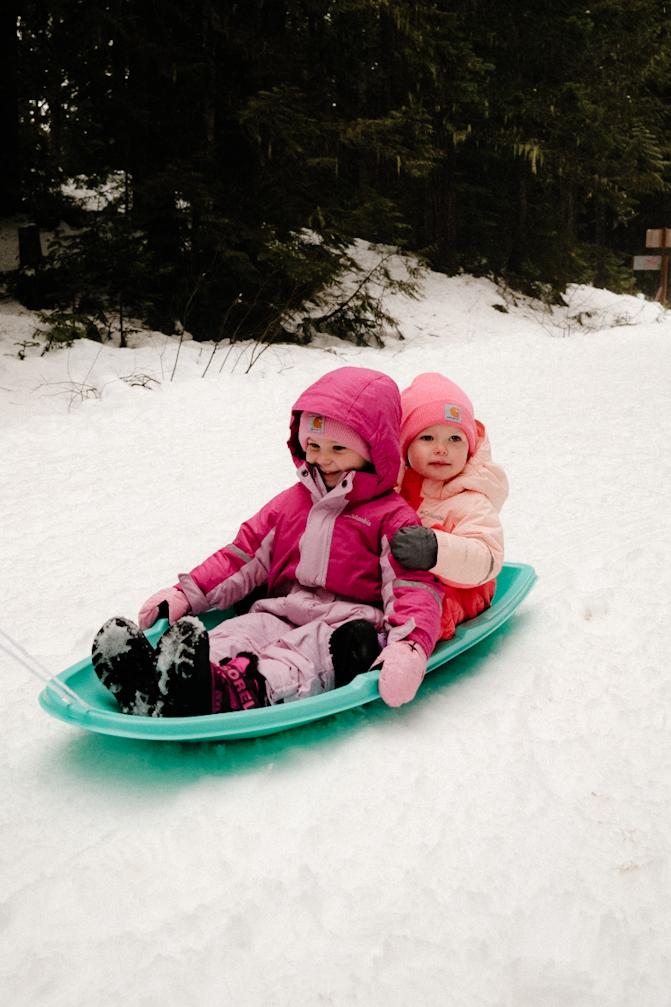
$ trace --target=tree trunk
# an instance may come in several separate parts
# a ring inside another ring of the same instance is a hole
[[[560,211],[560,229],[559,233],[560,249],[560,261],[562,270],[561,279],[563,283],[567,281],[572,277],[571,263],[576,244],[576,184],[568,165],[565,161],[561,166],[558,180]]]
[[[444,147],[445,154],[428,179],[429,207],[429,242],[436,250],[434,262],[436,268],[450,272],[456,268],[456,242],[457,236],[456,213],[455,158],[453,145],[447,140]]]
[[[0,216],[12,216],[20,210],[20,188],[19,132],[17,72],[18,67],[17,48],[17,23],[20,4],[8,1],[0,5],[0,136],[2,140],[0,144]]]
[[[15,296],[22,304],[32,310],[40,309],[48,305],[49,300],[46,284],[46,276],[43,267],[44,262],[39,229],[34,223],[18,228],[19,260],[19,272],[15,288]]]
[[[155,20],[162,10],[155,11],[151,5],[138,4],[135,11],[134,34],[128,45],[128,78],[126,84],[126,107],[128,115],[127,170],[131,180],[131,208],[132,224],[146,236],[147,247],[155,265],[150,292],[152,307],[148,322],[158,328],[170,328],[180,311],[180,304],[175,302],[174,272],[179,256],[179,222],[174,187],[169,178],[174,142],[172,122],[177,121],[175,106],[175,57],[168,29],[160,30]]]
[[[607,283],[605,245],[606,213],[603,200],[597,192],[595,199],[595,266],[594,283],[596,287],[605,287]]]
[[[44,260],[39,229],[34,223],[18,228],[19,266],[20,270],[31,269],[35,269],[41,266]]]

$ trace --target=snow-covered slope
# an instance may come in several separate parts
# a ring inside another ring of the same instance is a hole
[[[11,1007],[280,1005],[390,1007],[667,1007],[670,1002],[671,653],[671,451],[671,316],[651,302],[582,287],[569,290],[569,308],[548,308],[503,294],[488,280],[427,274],[420,300],[391,299],[405,340],[390,339],[382,351],[323,341],[318,347],[272,347],[246,372],[251,347],[219,348],[203,379],[212,346],[184,342],[173,374],[178,343],[159,334],[137,335],[130,350],[84,342],[45,356],[30,345],[35,318],[9,301],[0,306],[0,555],[2,559],[0,626],[54,673],[86,654],[97,626],[112,613],[133,616],[143,598],[229,540],[240,522],[294,477],[286,445],[288,409],[302,388],[325,371],[345,363],[378,367],[404,386],[420,370],[441,370],[468,390],[510,479],[511,495],[503,513],[508,558],[534,564],[540,581],[505,633],[428,679],[415,703],[396,711],[377,704],[315,726],[253,742],[204,746],[151,745],[86,734],[49,719],[36,704],[40,684],[2,654],[2,865],[0,990]]]

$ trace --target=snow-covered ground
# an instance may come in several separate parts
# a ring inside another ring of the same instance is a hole
[[[324,340],[320,346],[269,348],[248,371],[250,347],[218,350],[203,379],[212,346],[183,343],[159,334],[136,336],[129,350],[85,342],[42,356],[32,342],[35,318],[12,302],[0,304],[0,554],[2,561],[0,627],[55,673],[86,654],[99,623],[114,613],[133,616],[146,596],[229,540],[240,522],[294,477],[286,445],[288,410],[300,391],[320,374],[344,363],[377,367],[404,385],[421,370],[441,370],[469,391],[512,486],[504,514],[508,558],[533,564],[540,580],[505,632],[427,680],[416,702],[397,711],[375,704],[304,729],[244,743],[194,745],[129,742],[79,731],[49,718],[36,703],[41,684],[2,653],[0,996],[11,1007],[280,1005],[398,1007],[667,1007],[671,1002],[671,675],[671,315],[648,301],[580,287],[569,290],[569,307],[549,311],[529,300],[504,297],[489,280],[427,274],[420,300],[391,299],[405,337],[375,351]]]

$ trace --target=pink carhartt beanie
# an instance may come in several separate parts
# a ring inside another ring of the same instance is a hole
[[[449,424],[461,428],[467,440],[470,454],[474,451],[477,437],[473,405],[464,391],[452,381],[437,372],[427,372],[417,376],[409,387],[401,393],[402,412],[401,429],[401,457],[406,460],[408,444],[425,429],[436,424]]]
[[[306,412],[302,412],[299,423],[298,439],[301,446],[305,452],[308,438],[319,438],[331,440],[344,447],[352,449],[368,461],[371,461],[370,447],[353,428],[332,418],[323,415]]]

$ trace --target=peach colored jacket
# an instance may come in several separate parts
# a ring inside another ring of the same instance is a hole
[[[449,585],[468,587],[484,584],[497,576],[503,564],[504,550],[503,531],[499,514],[508,494],[508,481],[503,469],[492,461],[489,443],[485,429],[480,421],[476,421],[477,437],[476,446],[463,471],[452,480],[445,482],[421,477],[408,468],[404,474],[401,493],[416,509],[423,525],[434,529],[438,542],[438,559],[432,572]]]

